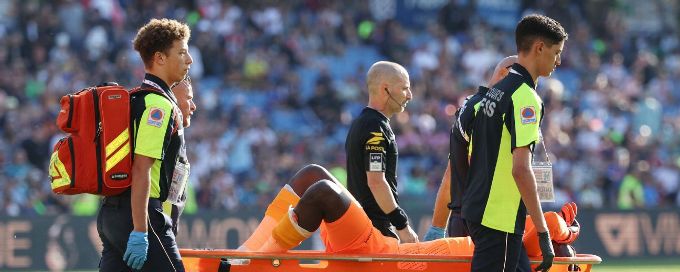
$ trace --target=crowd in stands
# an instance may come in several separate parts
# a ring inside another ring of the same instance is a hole
[[[71,211],[75,197],[54,196],[46,170],[53,144],[65,135],[54,125],[61,95],[108,80],[131,88],[139,84],[143,74],[143,64],[130,44],[136,30],[151,18],[168,17],[187,22],[193,30],[189,48],[194,60],[191,71],[198,109],[186,134],[191,164],[191,193],[198,210],[234,210],[246,207],[263,207],[300,166],[309,163],[323,164],[344,181],[344,141],[349,124],[366,104],[365,72],[375,60],[391,60],[404,65],[410,72],[414,99],[405,111],[391,119],[399,147],[399,186],[401,201],[433,199],[446,165],[451,117],[464,97],[473,93],[478,85],[485,85],[493,66],[504,56],[515,54],[513,26],[523,14],[541,13],[559,20],[570,34],[559,66],[551,78],[539,81],[538,89],[547,109],[542,128],[545,143],[554,172],[556,205],[575,200],[583,208],[651,208],[680,206],[680,38],[680,3],[673,1],[576,1],[556,0],[494,1],[448,0],[423,21],[399,11],[409,2],[443,2],[386,0],[356,1],[324,1],[320,0],[266,1],[175,0],[163,1],[98,0],[23,1],[0,0],[0,216],[57,214]],[[487,13],[494,10],[513,15],[504,21]],[[536,159],[546,160],[541,144],[536,149]]]

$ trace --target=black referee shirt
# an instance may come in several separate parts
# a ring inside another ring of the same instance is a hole
[[[381,221],[390,221],[385,213],[381,210],[369,189],[366,172],[384,172],[393,196],[398,204],[396,173],[398,154],[398,150],[394,134],[390,126],[388,118],[373,108],[366,107],[357,118],[353,121],[346,139],[345,148],[347,159],[348,190],[360,203],[372,222]]]

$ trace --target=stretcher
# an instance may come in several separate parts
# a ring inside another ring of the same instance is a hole
[[[472,256],[443,256],[411,254],[407,255],[403,254],[331,254],[323,251],[307,250],[293,250],[283,253],[244,252],[235,250],[212,249],[181,249],[180,251],[186,270],[194,272],[220,272],[224,271],[237,272],[287,272],[292,271],[339,272],[354,271],[377,272],[386,272],[397,271],[402,272],[469,271]],[[577,254],[576,257],[556,257],[551,272],[567,272],[569,265],[574,264],[579,266],[580,270],[585,272],[590,271],[593,265],[601,263],[601,258],[595,255],[587,254]],[[221,271],[219,269],[222,259],[240,261],[233,261],[228,270],[223,267]],[[532,267],[534,268],[542,261],[539,259],[531,259]],[[301,262],[317,261],[319,263],[301,263]]]

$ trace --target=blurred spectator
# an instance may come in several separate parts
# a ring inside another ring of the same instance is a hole
[[[604,206],[604,200],[602,195],[602,191],[595,183],[587,184],[584,189],[580,191],[579,196],[577,199],[577,202],[580,207],[598,209]]]
[[[640,174],[641,173],[637,172],[626,175],[621,183],[619,191],[618,202],[618,208],[624,210],[631,210],[629,209],[644,207],[645,201],[645,197],[643,186],[640,179]]]
[[[405,183],[404,202],[434,195],[445,162],[451,119],[460,100],[486,81],[491,66],[504,56],[516,53],[512,28],[521,15],[534,11],[558,18],[570,34],[560,66],[550,78],[539,81],[538,90],[546,105],[543,136],[554,165],[557,202],[576,200],[581,207],[599,208],[680,207],[680,71],[680,3],[676,1],[520,1],[516,3],[459,0],[439,1],[439,6],[409,10],[409,5],[391,5],[389,1],[253,1],[177,0],[163,1],[27,1],[9,0],[0,3],[0,216],[56,214],[74,210],[80,215],[93,212],[75,204],[88,202],[52,195],[46,170],[53,142],[64,136],[53,125],[62,95],[105,81],[115,81],[129,87],[143,76],[142,64],[129,43],[136,29],[152,17],[171,17],[186,21],[193,28],[190,50],[195,59],[190,72],[201,95],[201,108],[195,115],[190,137],[192,169],[191,182],[199,209],[236,209],[252,205],[267,205],[265,200],[303,164],[312,162],[326,165],[343,180],[343,145],[348,123],[363,108],[366,67],[380,59],[403,63],[411,74],[415,96],[407,112],[396,116],[392,126],[398,135],[400,152],[400,181]]]

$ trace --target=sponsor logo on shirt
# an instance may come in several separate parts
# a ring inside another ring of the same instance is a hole
[[[384,148],[382,146],[366,145],[365,148],[365,150],[370,151],[377,151],[384,152]]]
[[[520,112],[521,116],[521,123],[524,124],[534,124],[537,122],[535,110],[533,106],[529,106],[527,107],[523,107]]]
[[[165,114],[163,110],[159,108],[150,108],[147,120],[147,124],[153,126],[160,128],[162,126],[163,118]]]
[[[378,145],[386,138],[384,138],[382,133],[380,132],[372,132],[370,133],[374,136],[365,143],[368,145]]]

